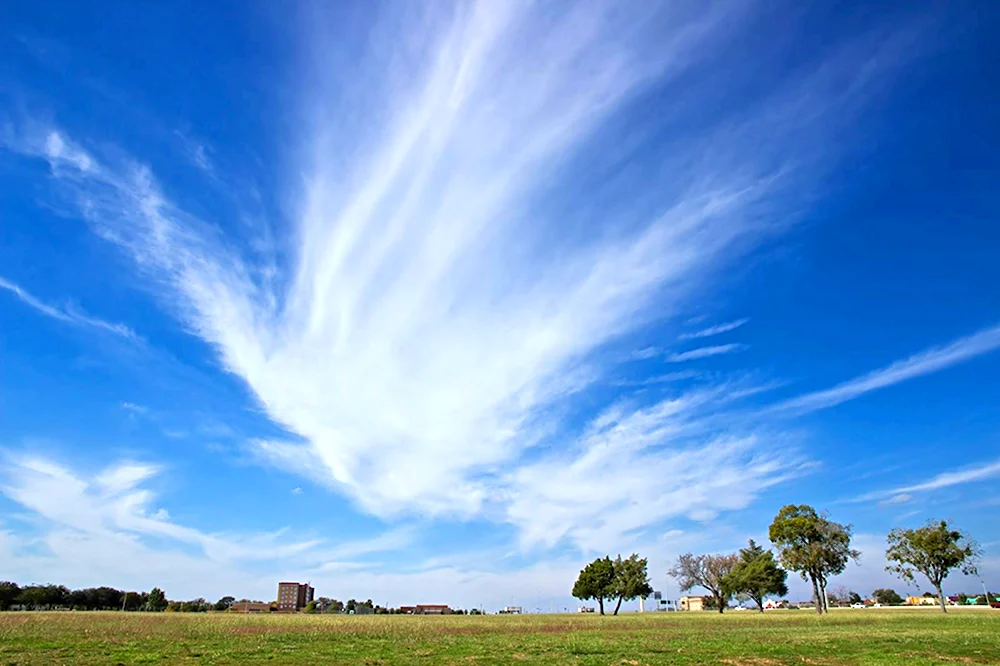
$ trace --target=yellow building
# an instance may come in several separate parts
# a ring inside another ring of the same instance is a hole
[[[907,596],[906,600],[906,604],[911,606],[928,605],[937,605],[939,600],[935,597],[913,596]]]
[[[699,596],[685,596],[680,598],[678,606],[680,611],[702,611],[704,602],[703,597]]]

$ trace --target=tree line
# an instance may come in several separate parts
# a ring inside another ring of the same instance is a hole
[[[125,591],[106,586],[71,590],[65,586],[52,584],[19,586],[16,582],[2,581],[0,585],[0,611],[17,610],[36,611],[62,609],[97,611],[114,610],[140,612],[189,612],[227,611],[235,604],[251,603],[260,604],[264,602],[247,598],[238,599],[233,596],[224,596],[214,603],[200,597],[189,601],[168,600],[164,592],[156,586],[148,592],[137,592]],[[353,599],[344,602],[326,597],[320,597],[308,604],[303,610],[308,613],[395,614],[403,612],[398,609],[374,604],[371,599],[360,601]],[[451,614],[480,614],[479,610],[452,609]],[[266,602],[276,611],[277,601]]]
[[[835,601],[862,602],[859,594],[847,592],[847,599],[840,599],[844,592],[827,590],[831,577],[841,574],[850,562],[860,559],[860,552],[851,547],[852,526],[838,523],[807,505],[789,505],[782,508],[772,521],[768,534],[778,556],[752,540],[736,554],[682,554],[667,572],[685,593],[697,587],[707,590],[706,605],[722,613],[734,597],[742,601],[752,601],[763,613],[765,597],[787,595],[787,571],[794,571],[811,584],[817,614],[828,612],[831,597]],[[941,584],[951,571],[958,570],[966,574],[975,574],[980,551],[968,535],[943,521],[933,521],[917,529],[894,529],[887,536],[887,570],[909,583],[917,583],[916,574],[921,574],[933,587],[943,613],[947,611]],[[645,560],[634,554],[628,559],[597,558],[581,571],[572,592],[575,598],[597,601],[603,616],[605,601],[617,599],[616,615],[623,600],[648,597],[651,592]],[[879,603],[899,603],[903,600],[893,590],[881,589],[873,593]]]
[[[138,592],[124,591],[105,586],[71,590],[65,586],[52,584],[20,586],[16,583],[3,580],[0,584],[0,611],[6,611],[15,608],[26,610],[49,610],[57,608],[66,608],[86,610],[164,611],[173,603],[190,603],[188,602],[168,602],[162,590],[155,587],[148,592]]]

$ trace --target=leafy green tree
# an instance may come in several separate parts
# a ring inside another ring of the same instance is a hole
[[[735,554],[703,555],[694,555],[689,553],[680,556],[674,566],[668,571],[668,575],[676,579],[681,590],[686,592],[695,587],[701,587],[709,591],[714,602],[713,606],[718,609],[719,613],[723,612],[734,592],[728,585],[728,577],[740,560],[739,556]]]
[[[629,558],[623,560],[619,554],[613,564],[614,581],[613,586],[613,593],[617,598],[617,603],[613,615],[617,615],[624,599],[630,601],[640,597],[645,598],[651,595],[653,591],[649,581],[648,570],[648,562],[646,558],[639,558],[638,554],[633,553]]]
[[[160,588],[154,587],[149,593],[147,607],[150,611],[157,612],[162,612],[167,608],[168,602],[164,593]]]
[[[235,601],[235,597],[231,596],[222,596],[214,605],[214,610],[219,611],[224,611],[229,609]]]
[[[751,538],[747,548],[739,550],[739,560],[727,576],[723,587],[735,594],[745,596],[756,603],[760,612],[764,612],[763,603],[766,596],[771,595],[782,596],[788,593],[786,582],[787,572],[780,568],[775,561],[772,553],[757,544]]]
[[[780,562],[787,569],[799,572],[802,578],[811,582],[817,610],[820,614],[828,610],[825,591],[829,577],[843,572],[848,562],[860,558],[860,553],[850,547],[851,526],[839,524],[817,513],[813,507],[806,505],[787,505],[778,512],[769,529],[769,537],[778,549]]]
[[[43,594],[42,587],[34,585],[28,585],[20,589],[16,602],[19,605],[24,607],[29,610],[33,610],[41,606]]]
[[[942,583],[952,570],[957,569],[970,576],[977,573],[976,564],[979,554],[978,546],[964,533],[950,526],[947,521],[931,522],[923,527],[915,529],[893,529],[887,537],[888,547],[886,554],[887,561],[896,563],[885,568],[905,581],[914,582],[916,572],[923,574],[935,588],[942,612],[948,612],[942,590]]]
[[[20,595],[21,590],[18,584],[8,581],[4,581],[0,583],[0,611],[8,611],[10,607],[16,603]]]
[[[304,613],[317,613],[317,601],[313,600],[308,602],[304,609]]]
[[[136,611],[141,609],[143,601],[143,594],[136,592],[125,592],[123,595],[123,604],[119,608],[129,611]]]
[[[599,605],[601,615],[605,615],[604,601],[615,597],[615,585],[614,564],[608,556],[596,559],[581,570],[577,580],[573,587],[572,594],[575,598],[583,600],[596,600]]]

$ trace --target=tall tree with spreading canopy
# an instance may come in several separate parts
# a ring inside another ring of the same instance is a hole
[[[825,589],[830,576],[842,573],[850,560],[860,558],[860,553],[850,547],[851,526],[839,524],[817,513],[813,507],[806,505],[787,505],[778,512],[769,529],[769,537],[778,549],[780,562],[787,569],[799,572],[802,578],[811,582],[816,603],[817,612],[821,614],[827,611]]]
[[[614,564],[608,556],[595,560],[587,565],[580,573],[572,591],[574,597],[583,600],[597,600],[601,615],[605,614],[604,601],[616,597],[616,586]]]
[[[681,590],[686,592],[695,587],[701,587],[709,591],[718,609],[719,613],[723,612],[734,592],[729,586],[728,576],[738,564],[740,558],[737,554],[701,555],[694,555],[690,553],[679,556],[675,565],[666,573],[676,579]]]
[[[168,602],[164,593],[160,588],[155,587],[149,592],[147,606],[150,611],[159,612],[164,610],[167,608]]]
[[[935,588],[942,612],[947,612],[941,583],[954,568],[966,574],[975,575],[979,550],[976,544],[964,533],[950,526],[947,521],[937,522],[931,521],[926,526],[915,529],[893,529],[887,537],[888,547],[886,554],[887,561],[896,563],[886,567],[887,571],[894,573],[904,580],[914,582],[914,573],[918,572],[924,575]]]
[[[638,554],[633,553],[629,558],[623,560],[619,554],[613,564],[614,586],[614,594],[618,599],[613,615],[617,615],[623,600],[633,600],[640,597],[647,598],[653,591],[649,581],[648,570],[648,561],[644,558],[639,558]]]
[[[788,591],[786,583],[787,572],[779,567],[770,551],[766,550],[751,539],[747,548],[740,549],[738,561],[731,572],[727,575],[724,587],[738,595],[745,595],[756,603],[760,612],[764,613],[763,604],[766,595],[785,596]]]

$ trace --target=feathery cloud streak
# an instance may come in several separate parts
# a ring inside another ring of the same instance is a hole
[[[101,319],[92,317],[80,312],[69,306],[60,308],[46,304],[18,285],[0,277],[0,289],[6,290],[14,294],[21,302],[42,314],[58,321],[94,329],[121,337],[131,341],[140,341],[139,336],[130,328],[124,324],[107,322]]]
[[[668,361],[676,363],[700,359],[743,351],[747,349],[747,345],[736,343],[723,345],[711,346],[698,348],[684,352],[670,354],[667,358]]]
[[[829,389],[806,394],[775,405],[767,411],[801,414],[837,405],[869,392],[890,386],[906,380],[939,371],[1000,348],[1000,326],[995,326],[954,341],[946,345],[929,349],[880,369]]]
[[[679,336],[679,340],[684,340],[695,339],[714,336],[734,330],[746,324],[749,320],[748,318],[740,319],[710,327],[691,333],[686,333]]]
[[[702,126],[654,166],[666,176],[640,186],[658,193],[653,212],[632,205],[634,190],[606,187],[598,218],[589,201],[560,195],[585,175],[571,158],[586,154],[589,167],[614,170],[615,158],[601,140],[625,107],[655,86],[661,91],[706,54],[724,52],[731,28],[723,5],[703,13],[699,6],[620,12],[615,2],[584,2],[558,17],[539,5],[487,2],[458,5],[451,14],[431,5],[418,28],[401,32],[421,39],[418,49],[389,39],[370,55],[372,90],[359,92],[357,116],[369,119],[360,132],[349,132],[326,102],[343,80],[305,95],[314,124],[303,139],[305,184],[298,216],[287,235],[295,247],[280,281],[272,281],[212,224],[193,217],[174,204],[146,166],[101,159],[54,129],[22,143],[19,150],[43,157],[98,234],[128,251],[193,333],[216,348],[227,370],[244,379],[273,419],[300,437],[303,442],[261,441],[257,455],[348,493],[365,510],[380,515],[409,512],[471,516],[493,507],[535,543],[546,525],[582,546],[594,539],[574,523],[589,518],[587,507],[551,520],[547,511],[524,511],[523,497],[561,509],[564,499],[534,486],[551,485],[545,472],[521,461],[533,445],[553,431],[549,409],[585,388],[607,369],[593,362],[593,353],[652,319],[677,311],[684,296],[718,268],[775,230],[791,187],[806,183],[819,156],[801,152],[816,141],[794,141],[794,135],[827,131],[844,100],[842,74],[856,70],[854,61],[829,63],[734,121]],[[617,415],[621,428],[640,428],[643,445],[625,449],[614,461],[622,470],[657,469],[668,478],[683,478],[694,459],[713,462],[727,479],[760,478],[731,504],[743,506],[752,493],[786,474],[782,466],[759,453],[753,433],[708,434],[694,442],[673,440],[661,405]],[[586,433],[558,458],[574,470],[564,483],[582,483],[605,468],[593,464],[595,435]],[[688,516],[731,508],[712,496],[683,505]],[[870,66],[849,93],[860,96],[879,68]],[[668,111],[697,116],[697,96]],[[663,491],[652,518],[670,516]],[[641,523],[638,514],[621,517],[619,530]],[[652,133],[661,129],[658,121],[634,129]],[[566,233],[574,222],[587,233]]]
[[[882,503],[890,503],[897,498],[904,498],[897,501],[902,502],[910,499],[910,494],[931,491],[963,484],[975,482],[1000,476],[1000,460],[995,460],[970,468],[941,473],[923,483],[870,493],[860,496],[854,500],[859,502],[885,498],[892,498]]]

